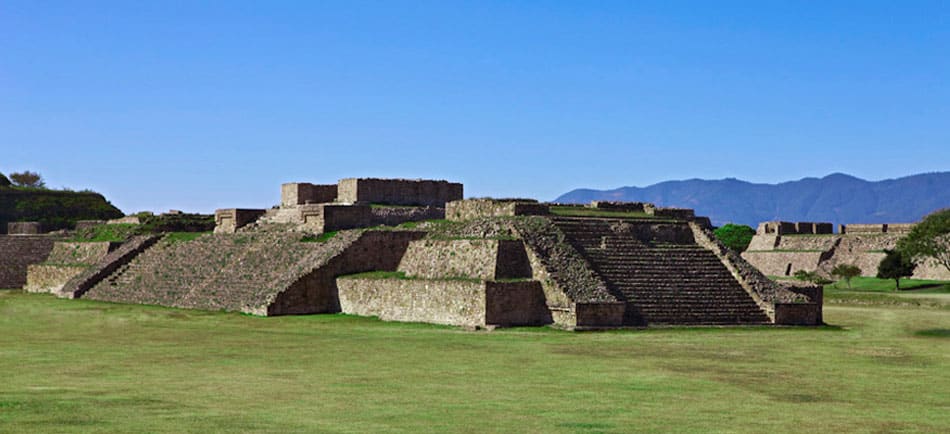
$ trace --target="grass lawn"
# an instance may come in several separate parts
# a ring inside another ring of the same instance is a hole
[[[0,290],[0,432],[156,432],[311,431],[588,432],[672,431],[681,432],[949,432],[950,428],[950,304],[911,306],[888,304],[832,304],[824,310],[828,328],[678,328],[582,333],[533,328],[470,332],[448,327],[394,323],[341,315],[288,316],[270,318],[57,298]]]

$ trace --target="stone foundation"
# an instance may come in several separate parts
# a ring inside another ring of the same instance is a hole
[[[342,312],[365,316],[375,316],[387,321],[422,322],[473,327],[531,325],[543,325],[551,322],[551,317],[545,307],[542,288],[538,282],[484,282],[456,280],[340,278],[337,282]]]
[[[471,199],[465,200],[452,201],[446,204],[446,219],[453,221],[467,221],[481,218],[526,215],[546,215],[549,213],[548,206],[543,204],[527,202],[507,201],[502,201],[487,199]]]
[[[445,207],[446,202],[463,199],[463,186],[459,183],[451,183],[447,181],[361,178],[349,178],[339,180],[338,185],[337,202],[353,204],[357,203],[368,204],[373,203],[378,204]]]
[[[266,213],[264,209],[238,209],[219,209],[215,211],[215,226],[214,233],[235,233],[240,228],[255,221]]]
[[[26,292],[57,292],[61,290],[67,281],[85,271],[90,266],[81,264],[65,265],[32,264],[28,266],[27,281],[23,288]]]
[[[281,207],[290,207],[307,204],[327,203],[336,201],[337,191],[337,185],[333,184],[327,185],[319,185],[308,183],[286,183],[281,185]]]
[[[46,235],[0,235],[0,288],[7,289],[22,288],[26,283],[29,265],[36,264],[44,261],[52,250],[55,242],[60,238]]]
[[[409,276],[431,279],[464,277],[486,280],[513,278],[528,278],[533,275],[523,243],[519,240],[494,240],[486,239],[464,240],[436,240],[424,239],[411,242],[397,269]]]
[[[7,234],[12,235],[36,235],[44,233],[44,231],[41,223],[37,222],[11,222],[7,224]]]

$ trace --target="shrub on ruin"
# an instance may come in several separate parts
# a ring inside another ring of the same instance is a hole
[[[909,234],[898,241],[897,250],[914,261],[919,261],[927,259],[932,259],[950,271],[950,207],[930,214],[914,227]]]
[[[895,280],[896,286],[896,290],[900,290],[899,283],[901,277],[910,277],[914,272],[916,265],[911,258],[903,254],[898,250],[885,250],[886,255],[879,264],[878,269],[877,277],[883,279],[891,279]]]
[[[746,250],[755,234],[755,230],[749,226],[745,225],[739,225],[730,223],[716,229],[714,232],[717,238],[725,245],[736,252],[740,253]]]
[[[12,172],[9,177],[13,184],[20,187],[41,188],[45,188],[45,183],[42,178],[38,173],[29,171],[28,170],[23,172]]]
[[[862,271],[859,267],[849,264],[838,264],[831,272],[832,275],[844,280],[847,284],[848,288],[851,289],[851,279],[861,275]]]
[[[798,270],[793,275],[796,279],[820,285],[823,285],[831,283],[831,281],[815,272],[814,271]]]

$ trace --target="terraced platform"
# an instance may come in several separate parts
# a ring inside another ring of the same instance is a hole
[[[659,223],[627,221],[605,218],[556,217],[552,220],[566,236],[569,242],[584,255],[592,267],[604,280],[612,292],[628,302],[624,322],[629,325],[666,324],[768,324],[770,320],[714,253],[696,244],[686,223]]]

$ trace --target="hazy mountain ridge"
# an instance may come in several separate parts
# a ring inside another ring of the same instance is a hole
[[[818,221],[839,223],[893,223],[917,221],[930,212],[950,206],[950,172],[936,172],[878,181],[868,181],[838,172],[821,178],[807,178],[775,184],[756,184],[732,178],[717,180],[694,179],[678,181],[667,181],[645,187],[625,187],[609,190],[577,189],[557,197],[554,202],[569,203],[585,203],[595,200],[640,201],[656,203],[661,206],[687,207],[695,209],[698,215],[709,216],[716,226],[731,222],[745,224],[755,227],[759,222],[771,220],[802,221]]]

